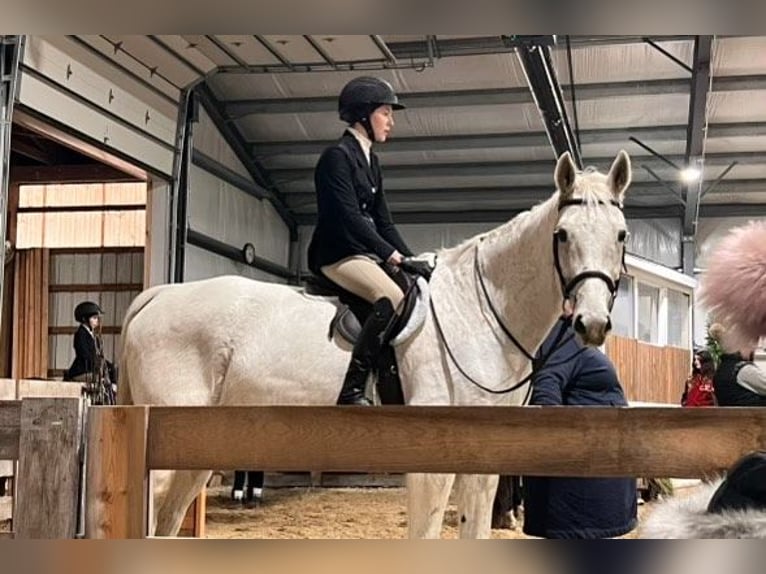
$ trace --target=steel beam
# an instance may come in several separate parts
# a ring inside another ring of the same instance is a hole
[[[427,163],[385,165],[384,174],[388,182],[395,178],[406,177],[440,177],[469,176],[473,177],[490,176],[536,175],[553,177],[554,159],[513,162],[502,161],[486,162],[440,163],[431,164]],[[766,165],[766,155],[762,152],[726,152],[728,153],[708,154],[706,164],[708,166],[727,167],[733,160],[743,165]],[[270,172],[275,181],[282,182],[309,181],[313,176],[313,166],[303,168],[272,168]],[[634,165],[640,163],[659,170],[668,169],[665,162],[652,156],[633,156]],[[609,168],[615,157],[590,158],[588,163],[603,169]],[[685,163],[684,155],[669,155],[669,159],[680,164]]]
[[[492,88],[451,91],[419,92],[402,93],[398,96],[410,109],[520,104],[535,103],[527,88]],[[328,112],[337,112],[337,96],[232,100],[222,102],[223,110],[229,119],[236,119],[254,114],[286,114]],[[585,84],[577,85],[577,100],[596,100],[630,96],[664,95],[669,94],[686,95],[689,91],[688,79],[681,78]],[[766,90],[766,75],[726,76],[715,78],[714,92],[745,91],[757,91]],[[562,84],[562,88],[568,89],[568,84]]]
[[[543,132],[516,133],[454,135],[450,136],[422,136],[395,138],[386,143],[384,150],[378,151],[382,158],[389,152],[438,151],[473,149],[486,149],[516,147],[531,147],[548,145],[547,135]],[[602,143],[628,144],[631,136],[647,142],[655,142],[684,141],[687,129],[686,124],[650,127],[594,129],[581,131],[580,136],[582,145]],[[247,142],[252,154],[261,158],[290,155],[318,155],[326,147],[333,144],[336,140],[312,140],[308,141]],[[708,139],[731,137],[755,137],[766,136],[766,122],[715,123],[708,126]]]
[[[20,63],[24,37],[19,35],[0,35],[0,271],[4,270],[7,213],[9,193],[9,181],[11,142],[11,134],[14,103],[17,97],[17,88],[20,75]],[[0,301],[3,301],[4,273],[0,272]],[[0,315],[0,325],[3,319]]]
[[[710,65],[713,36],[695,36],[686,144],[685,167],[696,167],[702,173],[704,166],[704,146],[707,103],[710,87]],[[703,182],[703,177],[701,174],[699,180],[685,186],[685,207],[683,221],[683,269],[686,274],[693,275],[695,266],[696,238],[696,229]]]
[[[479,205],[485,202],[524,202],[526,208],[550,197],[554,190],[552,183],[550,186],[499,187],[412,189],[386,189],[386,195],[389,203],[393,205],[404,205],[408,203],[433,203],[435,210],[449,203],[469,201]],[[729,193],[766,193],[766,179],[762,180],[742,180],[722,182],[710,193],[719,197]],[[643,201],[650,197],[665,200],[670,199],[663,186],[655,182],[632,182],[628,194],[628,198],[641,197]],[[316,201],[315,193],[307,187],[306,191],[286,193],[287,202],[293,210],[304,210],[315,207]]]
[[[517,48],[517,54],[535,102],[542,117],[542,121],[554,152],[555,159],[566,152],[570,154],[574,162],[578,167],[582,168],[582,160],[576,136],[570,124],[562,91],[551,58],[550,47],[538,44]]]
[[[441,224],[464,223],[503,223],[522,212],[522,209],[499,209],[493,210],[412,211],[393,211],[392,215],[397,224]],[[701,217],[766,217],[766,204],[745,205],[741,204],[706,204],[701,206],[700,213]],[[626,206],[625,212],[628,219],[680,219],[683,214],[679,206]],[[299,225],[314,225],[316,220],[316,214],[296,214]]]

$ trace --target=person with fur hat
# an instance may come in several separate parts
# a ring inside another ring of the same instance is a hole
[[[372,150],[373,145],[386,142],[394,128],[394,111],[404,108],[391,85],[380,78],[363,76],[351,79],[341,91],[338,102],[339,117],[348,126],[340,140],[323,151],[315,170],[315,186],[317,197],[317,221],[308,250],[308,266],[313,273],[327,278],[341,288],[372,304],[372,311],[362,326],[338,399],[337,404],[371,405],[364,393],[367,379],[377,361],[381,346],[381,336],[393,318],[404,295],[397,283],[383,270],[381,263],[399,267],[405,257],[413,255],[393,223],[383,189],[381,168],[377,156]]]

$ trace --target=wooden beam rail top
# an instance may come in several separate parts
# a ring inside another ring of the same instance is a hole
[[[486,473],[563,476],[629,476],[698,477],[727,468],[741,456],[755,450],[766,449],[766,408],[713,408],[709,409],[568,407],[379,407],[362,409],[346,407],[269,407],[127,407],[147,410],[146,453],[147,469],[222,469],[257,468],[269,471],[411,472]],[[120,407],[91,408],[91,416],[117,415]]]

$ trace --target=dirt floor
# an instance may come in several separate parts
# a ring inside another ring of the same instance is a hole
[[[274,538],[337,539],[353,538],[370,539],[388,539],[407,538],[406,496],[404,488],[295,488],[265,489],[263,502],[258,505],[245,506],[229,501],[230,487],[208,488],[207,509],[207,538]],[[458,531],[456,506],[449,505],[442,538],[456,538]],[[492,530],[492,537],[499,539],[526,539],[519,526],[516,530]],[[651,503],[639,506],[639,518],[651,510]],[[637,533],[633,532],[624,538],[635,538]]]

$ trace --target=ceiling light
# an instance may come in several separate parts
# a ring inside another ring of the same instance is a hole
[[[684,182],[688,183],[692,183],[697,181],[700,177],[701,173],[699,169],[692,167],[687,167],[681,171],[681,178]]]

